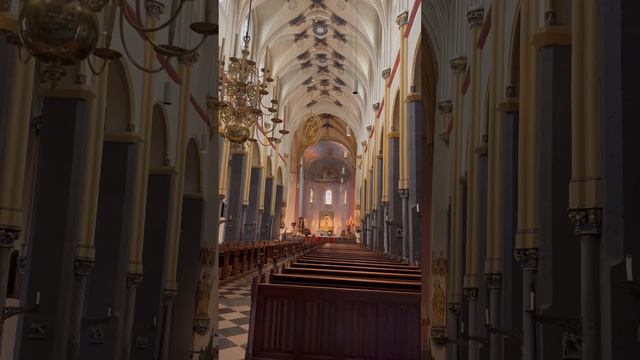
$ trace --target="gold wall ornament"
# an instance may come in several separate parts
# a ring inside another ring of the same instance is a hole
[[[304,124],[299,136],[301,142],[305,145],[312,145],[318,142],[320,138],[320,130],[322,126],[322,122],[318,115],[314,113],[310,113],[306,115],[307,119]]]

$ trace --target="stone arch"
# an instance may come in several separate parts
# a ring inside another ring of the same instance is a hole
[[[391,109],[391,124],[390,128],[392,132],[400,131],[400,98],[399,89],[398,89],[395,94],[393,98],[393,103],[392,101],[393,106]]]
[[[509,52],[507,81],[508,87],[505,96],[508,97],[513,97],[517,98],[519,95],[520,73],[519,75],[520,63],[520,37],[521,27],[520,10],[518,9],[511,34],[510,52]]]
[[[105,111],[105,134],[119,134],[127,132],[132,129],[131,125],[133,107],[132,89],[131,80],[125,65],[121,60],[109,62],[108,68],[107,95],[108,100]]]
[[[203,190],[202,177],[202,173],[200,153],[196,140],[192,137],[187,146],[185,169],[184,195],[201,195]]]
[[[260,149],[260,146],[256,144],[255,143],[252,147],[252,162],[251,167],[254,168],[260,167],[262,165],[262,161]]]
[[[150,168],[157,168],[169,166],[170,162],[168,153],[169,149],[169,132],[166,109],[160,104],[156,104],[153,108],[152,120],[151,139],[149,163]]]
[[[274,178],[272,177],[274,176],[273,171],[272,159],[271,157],[267,157],[266,172],[266,177]]]
[[[283,174],[282,167],[278,167],[277,172],[277,173],[276,177],[277,185],[284,185],[283,180]]]

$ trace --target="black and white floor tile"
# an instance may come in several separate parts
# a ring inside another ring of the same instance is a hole
[[[251,284],[253,275],[249,275],[226,284],[222,285],[219,291],[219,360],[243,360],[245,357],[245,352],[248,338],[248,334],[251,305]]]

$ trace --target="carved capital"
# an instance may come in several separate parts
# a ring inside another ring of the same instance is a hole
[[[164,13],[165,8],[164,4],[158,1],[154,0],[145,0],[144,4],[147,15],[148,16],[152,16],[157,18]]]
[[[600,234],[602,222],[602,208],[578,208],[569,210],[569,219],[574,223],[574,234],[577,235],[588,235],[586,234],[596,235]]]
[[[378,111],[380,107],[380,103],[378,102],[377,102],[373,104],[372,107],[373,111],[376,112]]]
[[[385,68],[382,72],[382,77],[384,80],[388,80],[390,77],[391,72],[391,68]]]
[[[409,198],[409,189],[401,189],[399,190],[400,194],[400,197],[403,198]]]
[[[538,248],[519,248],[514,250],[514,254],[515,260],[519,262],[523,270],[533,270],[537,269],[538,265]]]
[[[482,8],[474,8],[476,9],[469,10],[466,15],[467,17],[468,22],[471,28],[473,28],[478,27],[482,25],[484,20],[484,9]]]
[[[450,114],[452,111],[452,101],[450,100],[446,100],[439,102],[437,105],[438,109],[443,115],[446,114]]]
[[[488,286],[490,288],[501,288],[502,284],[502,274],[500,273],[486,273],[485,276],[487,280]]]
[[[196,316],[194,319],[194,331],[200,335],[205,335],[206,333],[209,329],[210,322],[210,318],[207,316]]]
[[[458,314],[460,313],[461,305],[460,303],[449,303],[448,306],[449,313],[450,312],[454,314]]]
[[[143,275],[138,273],[128,273],[126,278],[127,280],[127,287],[130,288],[136,288],[142,283],[143,279]]]
[[[8,247],[13,248],[14,243],[18,240],[21,234],[21,230],[19,227],[11,226],[0,226],[0,247]]]
[[[397,25],[401,27],[407,24],[408,23],[409,15],[408,11],[404,11],[398,15],[396,19],[396,21]]]
[[[95,265],[95,261],[94,259],[82,258],[76,258],[74,262],[75,272],[76,276],[88,276],[91,271]]]
[[[174,289],[164,289],[163,292],[163,297],[165,302],[172,302],[175,300],[177,293],[178,292]]]
[[[464,288],[463,291],[463,297],[469,301],[476,301],[478,297],[478,288]]]
[[[460,57],[452,59],[449,62],[450,67],[454,73],[459,74],[465,71],[467,66],[467,58],[465,57]]]

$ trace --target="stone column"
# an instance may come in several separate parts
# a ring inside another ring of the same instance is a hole
[[[399,89],[400,103],[399,115],[400,123],[400,173],[398,185],[402,204],[402,258],[406,261],[410,261],[410,253],[411,233],[409,230],[409,218],[410,214],[409,199],[409,178],[410,174],[408,161],[409,162],[410,145],[409,136],[409,122],[407,110],[408,80],[408,35],[407,28],[408,18],[409,12],[405,11],[396,17],[396,22],[399,27],[400,33],[400,62],[399,66],[400,76],[400,85]]]
[[[467,19],[471,30],[470,41],[470,91],[469,95],[471,104],[470,109],[471,116],[468,143],[468,201],[467,231],[466,252],[465,258],[466,262],[463,286],[464,290],[468,295],[468,324],[467,331],[469,336],[479,336],[480,326],[478,319],[478,289],[480,285],[480,248],[483,236],[482,231],[482,213],[486,210],[482,208],[481,165],[481,148],[486,145],[482,142],[481,135],[482,108],[481,101],[481,82],[482,50],[477,45],[479,34],[484,18],[484,9],[476,8],[467,12]],[[471,340],[468,345],[468,360],[477,360],[479,356],[479,343]]]
[[[533,0],[522,0],[521,5],[520,28],[520,88],[518,140],[518,195],[517,224],[515,256],[522,266],[522,318],[522,360],[536,360],[537,350],[535,340],[535,323],[530,309],[535,309],[535,304],[530,304],[530,291],[535,294],[538,263],[539,184],[538,173],[539,160],[536,107],[537,101],[537,79],[536,72],[538,59],[534,48],[531,44],[531,39],[538,26],[538,2]]]
[[[142,282],[143,274],[143,266],[142,262],[143,254],[144,238],[149,170],[149,166],[153,110],[153,101],[154,75],[149,73],[142,73],[142,83],[140,109],[140,131],[143,136],[143,143],[139,146],[135,162],[137,163],[133,188],[134,207],[131,220],[131,231],[129,235],[130,246],[129,251],[129,259],[127,279],[135,279],[126,283],[126,303],[123,336],[122,360],[129,360],[131,353],[131,342],[133,335],[136,296],[138,285]],[[155,27],[163,9],[155,1],[145,0],[144,4],[147,15],[145,19],[145,27],[150,28]],[[144,43],[143,67],[150,69],[154,68],[156,60],[153,47],[149,41]],[[148,38],[153,41],[155,33],[147,33]]]
[[[143,279],[143,274],[129,273],[128,272],[126,280],[126,286],[124,318],[124,322],[122,340],[123,338],[121,359],[129,359],[131,355],[132,342],[133,338],[133,330],[135,314],[137,290]]]
[[[77,358],[77,350],[86,276],[93,263],[92,259],[76,261],[76,246],[80,243],[77,222],[84,210],[81,206],[82,190],[85,185],[85,173],[89,116],[88,102],[94,95],[85,88],[80,90],[59,88],[52,92],[44,99],[42,126],[39,133],[40,150],[38,162],[36,198],[34,208],[33,234],[31,241],[25,302],[32,304],[41,293],[41,304],[38,312],[23,314],[22,342],[19,351],[21,359],[72,359]]]
[[[260,236],[261,240],[270,240],[270,220],[272,217],[272,206],[271,206],[273,195],[273,186],[274,178],[271,176],[267,176],[265,181],[264,190],[264,196],[263,200],[264,208],[262,212],[261,221]]]
[[[388,135],[391,130],[391,126],[393,121],[390,117],[390,109],[392,106],[390,103],[390,87],[389,80],[391,72],[391,68],[385,68],[382,72],[382,77],[385,82],[383,104],[383,125],[382,129],[383,133],[382,138],[383,143],[382,156],[383,160],[382,171],[382,194],[381,198],[382,208],[382,219],[383,229],[384,251],[387,255],[391,252],[390,239],[389,212],[390,194],[393,193],[392,188],[391,173],[390,168],[391,164],[389,140]]]
[[[488,182],[487,207],[487,244],[484,271],[489,287],[489,301],[490,327],[497,328],[502,328],[501,316],[502,308],[502,255],[501,246],[503,242],[511,241],[509,235],[505,234],[506,203],[504,199],[505,184],[509,179],[504,176],[508,165],[505,161],[507,148],[505,145],[506,131],[504,112],[498,110],[504,96],[503,70],[504,66],[504,0],[495,0],[492,4],[491,26],[492,54],[491,86],[488,125]],[[490,360],[499,360],[503,359],[502,336],[495,332],[490,332]]]
[[[420,258],[419,252],[424,251],[430,251],[427,249],[423,249],[422,246],[429,242],[428,234],[423,238],[421,235],[420,212],[420,201],[428,200],[430,196],[425,199],[423,194],[432,192],[432,165],[430,161],[430,153],[432,153],[432,140],[428,138],[432,132],[426,129],[428,120],[425,116],[432,116],[424,113],[422,98],[420,93],[416,92],[415,86],[412,86],[412,90],[407,99],[408,105],[409,126],[410,130],[409,141],[410,150],[409,157],[410,170],[409,185],[410,189],[409,200],[409,206],[410,210],[409,219],[410,240],[409,245],[410,263],[415,264],[416,260]],[[423,208],[426,212],[426,216],[430,217],[430,202],[423,204]],[[424,144],[423,138],[427,137],[428,144]],[[424,231],[430,231],[430,228],[425,228]],[[427,243],[423,244],[423,240]]]
[[[14,248],[14,244],[20,237],[24,220],[22,214],[26,164],[31,111],[35,59],[22,64],[15,48],[5,41],[5,36],[0,35],[0,41],[4,42],[1,46],[0,53],[12,55],[0,59],[0,77],[0,87],[9,91],[0,93],[0,241],[0,290],[0,310],[4,310],[10,266],[10,259]],[[0,318],[0,355],[2,352],[2,338],[4,318]]]
[[[237,242],[241,240],[240,235],[242,225],[242,195],[244,187],[244,171],[248,156],[245,146],[241,144],[231,144],[231,151],[230,182],[228,196],[228,207],[225,237],[224,242]]]
[[[448,307],[450,315],[447,322],[447,334],[452,341],[457,341],[459,337],[460,309],[462,298],[462,292],[463,220],[463,184],[461,180],[463,178],[461,162],[463,148],[462,140],[464,99],[461,94],[467,62],[465,57],[451,59],[449,63],[454,75],[452,109],[453,136],[450,142],[453,162],[451,173],[451,198],[450,202],[451,210],[451,245],[449,254],[450,266],[447,290]],[[451,345],[450,352],[455,360],[459,356],[457,345]]]
[[[260,181],[262,177],[262,167],[255,167],[251,169],[250,186],[247,212],[245,219],[245,235],[242,241],[248,242],[252,242],[256,240],[256,233],[259,233],[259,225],[258,227],[259,217],[258,201],[259,193]]]
[[[284,186],[280,184],[276,185],[275,206],[273,218],[272,231],[271,235],[273,239],[279,239],[280,235],[280,221],[282,213],[283,205]]]
[[[489,313],[489,328],[501,328],[501,305],[502,277],[502,273],[492,273],[486,275],[489,289],[489,305],[488,309]],[[502,335],[495,332],[490,332],[490,347],[489,349],[490,353],[489,360],[499,360],[503,358],[502,341]]]
[[[582,360],[594,360],[603,358],[601,347],[601,315],[600,300],[601,296],[600,277],[600,241],[602,218],[602,195],[601,82],[602,64],[601,41],[601,1],[593,0],[574,0],[572,10],[572,84],[571,88],[572,110],[572,178],[570,184],[570,197],[569,201],[570,217],[575,225],[574,234],[580,239],[581,259],[580,271],[581,275],[580,285],[582,329]]]
[[[7,289],[10,266],[10,261],[14,246],[15,241],[17,241],[21,232],[18,227],[0,227],[0,289]],[[6,299],[6,290],[4,291],[0,291],[0,310],[4,310]],[[4,317],[0,318],[0,355],[2,352],[2,340]]]

